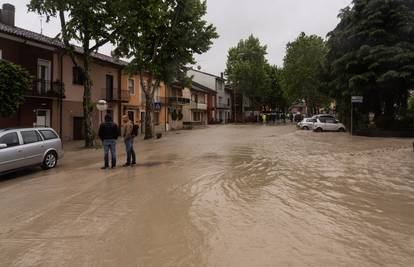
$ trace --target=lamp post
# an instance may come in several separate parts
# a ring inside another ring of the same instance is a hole
[[[103,120],[102,119],[102,112],[107,110],[108,109],[108,105],[106,101],[104,100],[98,100],[96,104],[96,108],[100,111],[100,122],[101,124]]]

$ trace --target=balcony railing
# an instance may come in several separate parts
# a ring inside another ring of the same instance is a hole
[[[194,110],[207,110],[207,104],[203,103],[199,103],[194,101],[191,101],[191,109]]]
[[[34,80],[32,86],[33,87],[24,94],[27,96],[50,97],[57,98],[61,97],[63,98],[65,97],[64,92],[64,85],[62,82],[58,81],[53,82],[49,80],[44,80],[38,79],[40,80]]]
[[[119,101],[124,102],[129,102],[131,97],[130,96],[129,91],[125,90],[123,90],[119,91],[117,88],[113,88],[112,90],[109,88],[102,88],[101,90],[101,94],[100,98],[105,100],[109,102],[115,102]]]
[[[177,97],[169,97],[168,100],[169,104],[174,105],[188,105],[190,104],[190,100],[189,98]]]

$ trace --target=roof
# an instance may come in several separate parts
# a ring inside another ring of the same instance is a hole
[[[214,77],[221,80],[225,81],[225,79],[219,76],[209,73],[197,70],[191,68],[187,70],[197,72],[199,73]]]
[[[65,45],[61,40],[57,38],[53,38],[31,31],[17,27],[4,24],[0,22],[0,33],[3,33],[11,35],[36,42],[47,45],[57,48],[61,49],[65,49]],[[91,53],[92,57],[99,60],[121,66],[125,66],[129,63],[100,53]],[[80,46],[75,46],[75,52],[80,53],[78,54],[83,54],[83,50]]]
[[[192,81],[192,84],[191,89],[197,91],[205,93],[211,93],[215,94],[217,93],[216,91],[209,88],[196,82]]]

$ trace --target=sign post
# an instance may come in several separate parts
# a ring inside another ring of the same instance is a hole
[[[353,115],[354,103],[363,103],[363,96],[352,96],[351,99],[351,135],[353,135],[353,124],[354,126],[353,119]]]

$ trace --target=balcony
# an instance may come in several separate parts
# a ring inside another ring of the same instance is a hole
[[[222,103],[218,103],[217,108],[220,109],[230,109],[230,104],[229,106],[226,102],[226,104]]]
[[[191,109],[194,110],[207,110],[207,104],[203,103],[195,102],[196,101],[191,101]]]
[[[113,88],[112,90],[109,88],[102,88],[100,98],[105,100],[109,102],[129,102],[131,97],[130,96],[129,91],[125,90],[123,90],[119,91],[117,88]]]
[[[65,97],[64,92],[64,85],[62,82],[58,81],[53,82],[49,80],[34,80],[31,89],[25,92],[25,96],[45,97],[56,98]]]
[[[190,103],[190,99],[181,97],[169,97],[168,99],[168,103],[171,105],[175,105],[180,106],[189,105]]]

